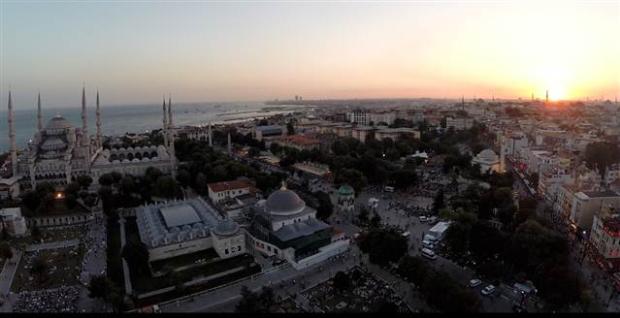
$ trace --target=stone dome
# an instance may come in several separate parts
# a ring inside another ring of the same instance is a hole
[[[498,160],[498,157],[494,151],[490,149],[486,149],[482,151],[477,156],[479,160],[487,161],[489,162],[493,162]]]
[[[61,115],[57,115],[55,116],[49,120],[46,126],[46,130],[59,130],[71,128],[73,127],[71,123],[62,116]]]
[[[212,230],[214,234],[221,236],[228,236],[236,234],[238,232],[239,228],[238,224],[236,223],[230,219],[226,219],[219,222],[218,223]]]
[[[300,212],[306,207],[305,202],[294,192],[283,187],[283,188],[272,193],[268,198],[265,205],[266,211],[272,214],[282,215],[286,215],[293,214]]]
[[[347,196],[355,194],[354,193],[354,189],[350,186],[346,184],[345,184],[341,186],[338,191],[339,195],[343,196]]]

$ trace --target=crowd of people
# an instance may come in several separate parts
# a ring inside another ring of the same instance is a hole
[[[20,293],[17,301],[13,306],[13,311],[16,312],[41,313],[62,313],[77,312],[77,302],[79,295],[79,289],[74,286],[62,286],[62,287],[54,289],[35,291],[28,291]]]
[[[80,281],[84,284],[88,284],[91,275],[101,275],[105,273],[106,267],[105,257],[106,249],[106,223],[103,217],[96,217],[94,221],[90,224],[90,228],[85,237],[82,238],[82,242],[86,248],[86,249],[82,263],[82,271],[80,277]]]

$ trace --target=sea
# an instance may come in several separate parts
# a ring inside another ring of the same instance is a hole
[[[261,102],[252,102],[234,103],[207,103],[173,104],[173,119],[175,126],[192,125],[207,125],[210,121],[214,124],[223,123],[231,123],[256,119],[260,119],[278,114],[286,114],[305,109],[306,106],[289,105],[277,106],[269,106]],[[162,105],[130,105],[100,106],[101,112],[102,131],[104,135],[122,135],[127,132],[138,133],[162,128]],[[34,104],[31,110],[21,108],[15,110],[15,120],[16,142],[18,149],[25,147],[36,131],[36,108]],[[76,127],[81,127],[81,107],[61,108],[47,108],[43,106],[42,111],[44,127],[51,118],[59,113]],[[5,108],[0,113],[0,154],[9,150],[7,112]],[[88,105],[88,129],[90,134],[94,136],[96,129],[96,117],[94,105]]]

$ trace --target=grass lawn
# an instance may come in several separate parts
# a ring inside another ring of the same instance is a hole
[[[11,289],[14,292],[28,291],[55,288],[65,285],[74,285],[79,284],[79,275],[81,271],[81,262],[83,258],[83,249],[81,245],[67,248],[44,250],[36,252],[28,252],[23,254],[18,267]],[[31,273],[31,268],[36,257],[41,257],[47,265],[47,272],[39,276]]]

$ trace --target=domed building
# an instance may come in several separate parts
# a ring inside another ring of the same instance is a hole
[[[165,146],[158,146],[115,149],[103,149],[101,122],[98,92],[96,102],[96,134],[92,136],[88,134],[88,125],[85,90],[82,89],[81,127],[76,127],[69,121],[61,115],[56,115],[43,124],[40,95],[37,100],[37,130],[24,151],[17,155],[12,98],[9,91],[8,111],[9,133],[12,174],[11,178],[26,181],[33,188],[40,182],[47,182],[57,185],[63,185],[71,182],[80,175],[90,175],[96,182],[101,174],[116,171],[124,174],[143,175],[148,167],[155,167],[166,173],[174,173],[176,165],[174,150],[174,130],[171,107],[166,108],[164,102],[164,124]]]
[[[494,151],[490,149],[485,149],[473,158],[472,159],[472,164],[480,164],[480,172],[484,174],[492,171],[499,172],[500,168],[500,159]]]
[[[253,249],[267,256],[274,256],[286,260],[298,269],[306,267],[347,250],[350,242],[346,240],[333,241],[334,230],[331,226],[316,218],[316,210],[308,206],[295,192],[288,189],[283,185],[281,189],[274,192],[265,200],[260,201],[252,208],[253,220],[251,225],[247,230],[250,244]]]
[[[344,183],[338,190],[338,197],[337,201],[338,209],[343,212],[352,212],[354,209],[355,197],[355,193],[354,189],[350,186]]]

